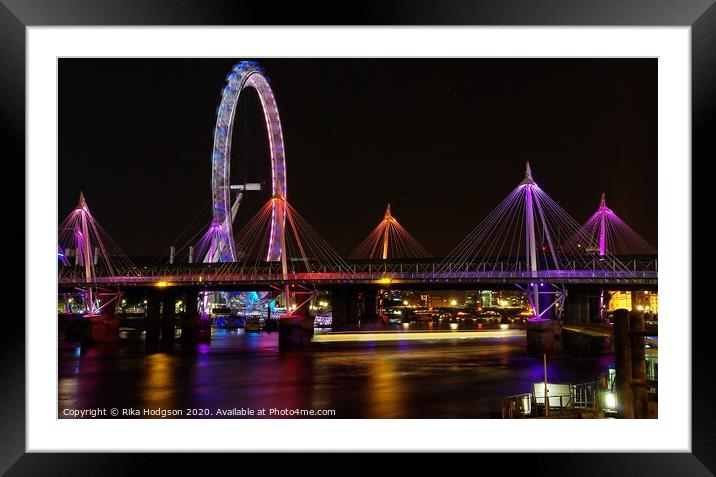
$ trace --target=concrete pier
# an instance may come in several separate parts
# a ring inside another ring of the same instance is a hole
[[[279,318],[278,326],[279,338],[279,350],[297,350],[309,348],[314,332],[314,317],[309,314],[308,306],[306,305],[294,311],[291,315],[285,315]]]
[[[361,315],[359,304],[358,292],[355,288],[349,287],[343,287],[332,290],[331,296],[333,319],[332,325],[334,330],[340,330],[354,327],[358,325],[360,321]]]
[[[147,302],[145,312],[145,343],[150,345],[159,344],[161,333],[161,303],[160,298],[157,294],[147,295]]]
[[[119,316],[113,312],[84,318],[88,322],[83,337],[83,344],[115,344],[119,343]]]
[[[167,293],[162,296],[161,339],[162,344],[170,344],[175,341],[176,319],[175,306],[176,308],[177,295],[173,293]]]
[[[211,339],[211,319],[207,316],[202,316],[198,310],[198,299],[197,295],[193,293],[188,293],[185,299],[185,312],[181,320],[181,336],[180,340],[182,344],[210,343]]]
[[[551,355],[562,351],[561,323],[557,320],[544,320],[540,321],[527,321],[527,352],[529,357],[541,357],[544,353]]]

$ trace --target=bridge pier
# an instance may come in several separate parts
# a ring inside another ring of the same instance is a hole
[[[309,306],[305,305],[293,311],[291,315],[285,315],[280,317],[278,322],[279,342],[279,350],[297,350],[309,348],[314,332],[314,317],[310,315],[308,307]]]
[[[360,315],[358,299],[356,290],[352,288],[336,288],[331,291],[332,314],[332,330],[342,330],[359,324],[360,319]]]
[[[119,315],[115,313],[106,313],[99,315],[85,318],[88,322],[83,337],[83,344],[117,344],[119,341]]]
[[[562,351],[562,335],[561,322],[558,320],[542,320],[538,321],[528,321],[526,334],[527,344],[527,354],[531,357],[540,357],[544,354],[550,355],[558,353]]]
[[[155,345],[159,343],[161,334],[161,300],[157,293],[152,293],[147,295],[146,300],[147,300],[145,312],[145,344],[150,345]]]
[[[571,289],[568,293],[565,303],[564,322],[572,324],[579,324],[600,323],[600,297],[599,293],[591,292],[587,290]]]
[[[182,344],[186,344],[209,343],[211,339],[211,321],[208,315],[202,315],[198,310],[198,297],[196,292],[189,292],[185,298],[185,312],[181,322],[181,340]]]
[[[172,344],[175,340],[176,318],[175,310],[177,295],[174,293],[167,293],[162,296],[161,304],[162,302],[161,333],[161,342],[164,344]]]
[[[368,289],[362,292],[363,302],[363,307],[362,320],[369,321],[376,321],[379,315],[378,312],[378,306],[379,300],[378,298],[379,290]]]

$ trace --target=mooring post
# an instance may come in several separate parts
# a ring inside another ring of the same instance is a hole
[[[615,381],[617,408],[620,417],[630,419],[634,419],[634,405],[632,387],[631,385],[632,375],[631,339],[629,331],[629,311],[625,309],[617,309],[614,313],[615,358],[616,376]]]
[[[547,354],[545,353],[543,354],[544,372],[544,389],[545,411],[545,417],[549,417],[550,413],[549,399],[548,394],[548,389],[547,366]]]
[[[645,334],[644,317],[643,312],[636,310],[632,310],[629,315],[631,342],[631,355],[632,387],[635,418],[648,418],[648,412],[645,351]]]

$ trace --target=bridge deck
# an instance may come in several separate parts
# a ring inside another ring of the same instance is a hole
[[[222,275],[200,274],[160,274],[129,276],[128,275],[96,277],[94,283],[98,285],[127,286],[142,286],[151,285],[166,286],[173,285],[228,286],[257,284],[326,284],[349,283],[376,283],[380,284],[403,283],[443,283],[447,284],[468,283],[498,284],[503,283],[525,283],[531,281],[566,284],[657,285],[657,272],[609,272],[582,270],[575,271],[546,271],[533,273],[495,272],[465,272],[431,273],[414,272],[304,273],[290,273],[285,276],[279,273],[263,274],[226,274]],[[86,285],[84,277],[77,275],[59,277],[59,285]]]

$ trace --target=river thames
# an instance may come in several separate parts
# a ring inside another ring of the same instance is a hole
[[[120,418],[286,418],[305,417],[330,418],[498,418],[504,396],[530,392],[532,383],[543,380],[543,359],[526,357],[525,330],[495,330],[449,333],[404,334],[407,339],[384,341],[377,335],[360,336],[354,341],[321,341],[336,335],[317,334],[311,351],[278,351],[278,333],[245,333],[241,330],[214,329],[210,344],[147,347],[141,339],[122,341],[118,346],[81,348],[78,344],[60,343],[58,369],[58,418],[81,417],[76,410],[104,409],[106,414],[95,416],[111,418],[110,409]],[[614,362],[611,354],[595,357],[555,356],[548,364],[549,382],[574,384],[593,381]]]

